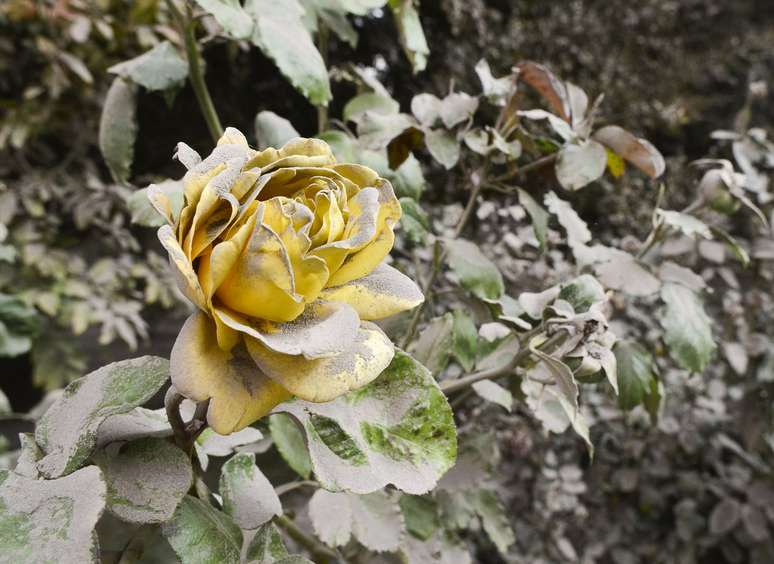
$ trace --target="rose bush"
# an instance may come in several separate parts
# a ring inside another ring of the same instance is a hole
[[[394,242],[394,228],[402,213],[390,183],[365,166],[337,163],[328,145],[321,140],[295,138],[279,149],[252,150],[241,132],[229,127],[210,155],[203,160],[192,148],[179,143],[176,157],[189,169],[183,179],[183,206],[176,214],[170,198],[156,186],[147,191],[152,204],[169,222],[158,230],[160,239],[168,253],[179,288],[198,309],[186,321],[171,352],[172,381],[180,393],[195,401],[211,399],[207,416],[209,426],[222,435],[244,428],[293,395],[312,402],[326,402],[374,380],[392,360],[394,345],[372,321],[412,308],[424,300],[421,291],[410,279],[384,262]]]

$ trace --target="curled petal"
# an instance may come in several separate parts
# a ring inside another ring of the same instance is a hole
[[[290,393],[274,381],[266,377],[241,347],[234,348],[234,355],[224,351],[218,346],[213,322],[203,312],[196,312],[187,319],[172,349],[170,363],[172,382],[183,395],[195,401],[211,399],[207,415],[208,424],[218,433],[227,434],[240,430],[268,413],[277,405],[290,397]]]
[[[281,149],[268,148],[255,154],[248,163],[247,168],[258,167],[266,171],[273,170],[284,167],[294,167],[301,166],[314,167],[331,165],[336,162],[329,145],[323,141],[317,139],[301,138],[290,139]]]
[[[195,271],[176,238],[173,229],[168,225],[163,225],[158,232],[158,238],[167,251],[174,276],[177,284],[182,293],[193,303],[201,309],[207,310],[207,302]]]
[[[264,373],[290,392],[304,400],[315,402],[325,402],[370,383],[388,366],[394,354],[394,348],[390,340],[374,325],[368,322],[363,322],[355,338],[344,352],[332,357],[315,359],[286,355],[270,350],[259,341],[248,337],[245,341],[249,354]]]
[[[424,301],[423,294],[414,282],[396,269],[382,262],[368,275],[339,286],[326,288],[321,295],[321,299],[346,303],[352,306],[362,320],[378,320],[415,307]]]
[[[286,355],[300,355],[308,359],[322,358],[334,356],[346,350],[357,337],[360,321],[356,311],[346,303],[328,302],[315,302],[307,307],[302,315],[293,321],[286,323],[276,323],[243,317],[237,313],[219,308],[215,310],[215,315],[226,325],[259,341],[271,351]]]

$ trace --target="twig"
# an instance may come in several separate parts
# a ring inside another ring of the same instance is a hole
[[[317,481],[311,480],[303,480],[299,481],[295,481],[280,485],[275,488],[275,492],[279,497],[291,491],[298,489],[302,487],[320,487],[320,485]]]
[[[555,162],[558,157],[558,151],[549,155],[542,157],[519,168],[512,173],[507,173],[490,179],[489,183],[498,183],[513,179],[513,178],[522,177],[534,171],[542,168]]]
[[[291,538],[306,549],[317,564],[327,564],[342,559],[338,554],[299,528],[294,521],[285,515],[274,517],[275,524],[285,531]]]

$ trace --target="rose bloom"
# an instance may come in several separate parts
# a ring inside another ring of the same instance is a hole
[[[210,156],[203,159],[184,143],[178,145],[177,158],[189,169],[183,179],[184,201],[178,217],[174,217],[169,199],[155,185],[148,189],[150,201],[169,223],[159,229],[159,238],[168,252],[178,286],[197,309],[184,324],[171,352],[171,377],[178,392],[195,401],[211,400],[206,418],[217,433],[228,434],[249,425],[292,396],[314,402],[326,402],[371,382],[389,365],[395,351],[392,343],[372,321],[412,308],[423,301],[422,293],[410,279],[384,262],[394,242],[394,228],[402,213],[390,183],[365,166],[337,163],[328,145],[321,140],[294,138],[279,149],[252,150],[240,132],[229,127]]]

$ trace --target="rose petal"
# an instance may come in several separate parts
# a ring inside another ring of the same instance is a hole
[[[270,147],[254,155],[248,163],[247,168],[258,167],[265,171],[286,167],[311,166],[310,167],[331,165],[336,162],[329,145],[323,141],[317,139],[301,138],[295,138],[290,140],[279,150]]]
[[[295,292],[295,281],[291,261],[279,236],[263,224],[257,223],[245,250],[241,254],[226,278],[216,290],[216,296],[229,308],[248,316],[278,322],[286,322],[294,319],[304,311],[304,298]]]
[[[363,322],[354,341],[349,342],[349,348],[335,357],[308,360],[301,356],[284,355],[270,350],[259,341],[248,337],[245,341],[250,355],[266,374],[292,393],[302,399],[314,402],[325,402],[370,383],[388,366],[394,354],[394,348],[390,340],[374,324]]]
[[[187,319],[172,349],[170,363],[172,382],[182,395],[196,401],[211,399],[207,416],[208,422],[215,432],[225,435],[240,430],[268,413],[278,404],[289,398],[290,394],[276,382],[266,377],[242,349],[235,349],[236,355],[222,351],[217,344],[214,324],[204,313],[196,312]]]
[[[357,336],[360,321],[356,311],[350,306],[344,303],[319,301],[307,306],[303,314],[290,323],[274,323],[258,319],[251,319],[221,308],[216,308],[214,313],[226,325],[258,340],[272,351],[286,355],[301,355],[308,359],[330,357],[345,351]]]
[[[368,275],[339,286],[326,288],[321,294],[321,299],[347,303],[353,306],[362,320],[375,320],[384,318],[413,308],[424,301],[424,297],[421,291],[412,280],[391,266],[381,263]]]
[[[207,310],[207,302],[197,276],[190,262],[183,251],[176,238],[172,227],[168,225],[163,225],[158,232],[158,238],[167,251],[175,280],[180,290],[190,301],[203,310]]]

